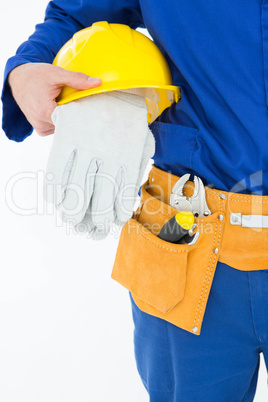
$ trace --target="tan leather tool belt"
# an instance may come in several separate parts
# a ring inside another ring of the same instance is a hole
[[[268,196],[248,195],[221,191],[205,187],[207,204],[213,214],[204,218],[195,218],[196,226],[194,230],[200,234],[194,245],[169,243],[157,237],[163,225],[179,211],[169,205],[171,190],[179,177],[159,169],[153,166],[148,179],[141,188],[141,201],[140,206],[123,228],[121,234],[115,261],[112,273],[112,277],[130,291],[138,307],[145,312],[163,319],[194,334],[199,335],[217,263],[219,261],[239,270],[255,270],[268,269],[268,229],[267,225],[268,209]],[[186,191],[188,197],[193,191],[193,183],[189,182]]]

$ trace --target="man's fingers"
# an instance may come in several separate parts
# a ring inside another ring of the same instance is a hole
[[[87,89],[99,86],[102,82],[100,78],[90,77],[83,73],[77,72],[73,72],[61,69],[63,70],[59,76],[59,80],[58,85],[63,86],[63,85],[67,85],[73,88],[84,90],[82,89]]]
[[[8,80],[12,90],[12,93],[19,107],[29,122],[34,128],[39,135],[44,136],[54,133],[54,127],[51,116],[57,104],[55,100],[60,93],[63,86],[67,85],[75,89],[85,90],[91,88],[101,85],[101,80],[97,78],[88,77],[88,75],[78,72],[68,71],[60,67],[51,65],[50,63],[25,63],[15,68],[10,72]]]
[[[49,135],[54,133],[55,127],[53,124],[42,122],[44,121],[40,121],[33,125],[38,135],[43,136]]]
[[[40,136],[47,136],[53,134],[54,134],[54,128],[53,130],[51,129],[52,130],[42,131],[41,132],[36,130],[37,134]]]
[[[36,131],[39,135],[46,135],[54,133],[55,128],[54,123],[52,120],[51,116],[57,106],[57,105],[56,101],[52,100],[44,100],[43,103],[42,103],[35,105],[36,109],[31,111],[32,113],[32,120],[28,119]]]
[[[50,100],[49,103],[46,113],[45,120],[54,126],[51,116],[52,116],[52,114],[56,108],[57,106],[57,102],[54,100]]]

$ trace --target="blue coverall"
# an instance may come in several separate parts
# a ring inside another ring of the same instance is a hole
[[[181,100],[167,109],[162,114],[151,126],[156,142],[155,165],[180,176],[186,172],[195,173],[207,184],[219,189],[243,193],[268,194],[268,0],[194,0],[188,1],[164,0],[55,0],[48,4],[44,23],[37,25],[34,34],[20,46],[15,56],[9,59],[6,66],[2,98],[3,104],[3,128],[8,138],[20,142],[32,133],[32,128],[13,99],[7,79],[9,72],[18,65],[29,62],[52,62],[59,49],[77,31],[97,21],[126,24],[133,28],[142,27],[146,28],[165,55],[172,71],[173,83],[181,87]],[[255,393],[260,351],[268,360],[268,267],[259,271],[240,271],[218,262],[206,310],[201,335],[197,336],[160,319],[142,312],[131,298],[135,327],[134,340],[137,365],[141,377],[150,395],[151,402],[197,401],[210,402],[252,401]]]

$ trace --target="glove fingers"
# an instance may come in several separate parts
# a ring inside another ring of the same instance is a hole
[[[68,159],[63,157],[62,154],[60,159],[59,156],[53,152],[50,154],[47,166],[44,193],[45,199],[49,202],[58,205],[62,202],[65,196],[65,191],[71,175],[73,169],[76,162],[76,152],[74,151],[69,154]]]
[[[88,162],[85,160],[78,160],[74,173],[70,179],[66,189],[65,197],[62,203],[61,207],[63,211],[63,216],[64,220],[71,219],[75,225],[81,222],[84,217],[92,196],[94,186],[94,182],[96,173],[98,165],[95,159],[90,164],[88,168],[86,168]]]
[[[102,240],[106,238],[109,234],[110,230],[106,230],[106,231],[101,229],[100,227],[100,229],[96,227],[95,228],[89,235],[89,238],[93,240]]]
[[[146,138],[141,161],[137,183],[138,187],[141,184],[145,171],[150,160],[153,156],[155,152],[155,140],[153,135],[151,131],[148,126],[148,132]]]
[[[109,233],[109,231],[103,231],[98,229],[94,224],[92,220],[92,214],[87,212],[83,220],[78,224],[74,226],[74,229],[76,233],[81,234],[87,234],[88,239],[97,240],[101,240],[107,237]]]
[[[137,181],[137,177],[133,174],[129,176],[126,182],[126,172],[121,169],[121,177],[119,190],[116,197],[115,204],[116,220],[117,224],[121,225],[125,223],[129,219],[130,219],[133,213],[133,209],[136,199],[138,192]]]
[[[92,198],[92,217],[94,225],[97,227],[99,232],[109,233],[111,225],[114,221],[114,203],[116,188],[118,186],[111,171],[109,174],[104,172],[101,167],[95,177],[95,181],[94,192]]]
[[[82,221],[75,225],[74,224],[74,229],[76,233],[82,234],[89,233],[89,234],[93,232],[96,228],[92,220],[92,216],[90,211],[91,207],[92,206],[89,206],[86,212]]]
[[[126,173],[121,174],[120,186],[115,202],[116,219],[116,223],[120,225],[124,224],[127,220],[131,218],[133,211],[134,205],[137,198],[139,187],[143,178],[144,173],[150,159],[153,155],[155,151],[155,142],[154,137],[149,127],[148,130],[144,146],[141,160],[137,175],[135,175],[135,170],[128,172],[128,179],[126,182]]]

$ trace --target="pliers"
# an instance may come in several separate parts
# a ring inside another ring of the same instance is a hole
[[[170,205],[180,211],[188,211],[192,212],[195,217],[207,217],[212,213],[208,207],[206,200],[205,189],[202,180],[198,177],[194,175],[194,181],[195,187],[193,195],[190,197],[186,197],[183,192],[183,188],[189,179],[191,175],[189,174],[185,174],[176,182],[172,189],[170,200]]]

